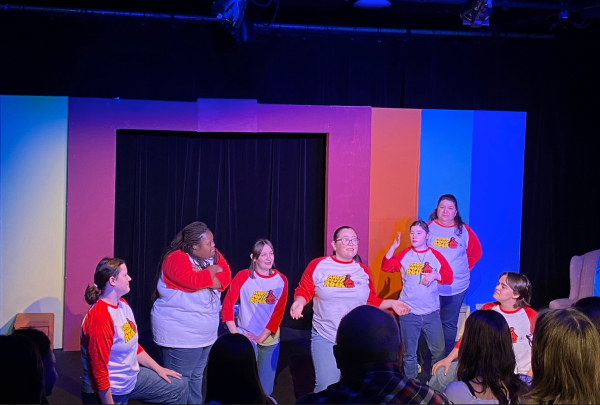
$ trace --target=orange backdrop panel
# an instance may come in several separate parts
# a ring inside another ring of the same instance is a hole
[[[381,271],[381,262],[397,233],[402,231],[401,244],[396,252],[410,246],[408,226],[417,218],[419,154],[421,120],[421,110],[373,108],[371,126],[371,157],[369,225],[369,241],[368,250],[369,266],[372,270],[378,295],[383,298],[397,298],[402,286],[400,273],[389,274]]]

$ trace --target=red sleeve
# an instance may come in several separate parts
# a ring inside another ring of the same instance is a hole
[[[106,310],[102,311],[102,308],[97,308],[93,307],[90,311],[94,311],[89,318],[86,318],[87,327],[85,333],[87,344],[87,358],[90,381],[95,392],[101,391],[110,388],[109,374],[107,365],[109,360],[110,352],[113,344],[114,332],[114,322]]]
[[[163,280],[168,288],[180,290],[187,292],[193,292],[210,287],[214,284],[209,270],[205,269],[197,271],[193,270],[198,268],[192,264],[187,254],[179,250],[171,253],[164,260],[162,266],[162,272]],[[226,270],[230,271],[228,265]]]
[[[407,248],[396,254],[391,257],[393,258],[388,259],[384,256],[382,261],[382,265],[381,269],[382,271],[391,273],[400,272],[401,268],[401,261],[410,249],[411,248]]]
[[[471,229],[471,228],[464,224],[464,226],[467,230],[469,236],[467,249],[466,250],[467,257],[469,270],[471,270],[480,259],[482,255],[482,250],[480,242],[478,238],[475,233]]]
[[[229,266],[222,254],[216,249],[217,255],[217,262],[216,264],[220,266],[223,270],[222,272],[215,274],[215,278],[220,282],[221,286],[218,290],[222,292],[228,287],[232,280],[231,271]],[[211,284],[212,286],[212,279]]]
[[[537,316],[537,312],[531,308],[530,307],[526,307],[525,309],[524,307],[525,312],[527,315],[530,322],[530,333],[534,333],[535,324]]]
[[[367,304],[372,306],[379,307],[381,304],[383,300],[377,296],[374,286],[372,274],[370,270],[366,265],[360,264],[360,265],[367,275],[368,275],[369,283],[368,288],[369,286],[369,295],[367,300]]]
[[[481,310],[489,310],[495,307],[497,304],[493,302],[491,302],[483,305],[480,309]],[[462,336],[456,344],[455,343],[455,348],[459,348],[460,344],[462,340]]]
[[[282,279],[284,283],[283,290],[278,301],[275,306],[274,310],[268,323],[265,328],[269,330],[275,334],[280,325],[284,314],[287,301],[288,291],[288,283],[287,279],[283,274],[279,273],[279,275]]]
[[[432,248],[431,250],[434,255],[441,265],[440,270],[441,279],[438,284],[443,284],[450,285],[453,281],[453,272],[449,264],[445,258],[441,253],[436,250]]]
[[[294,299],[299,296],[304,298],[307,303],[313,298],[315,290],[313,275],[315,269],[319,262],[326,258],[324,257],[315,259],[310,262],[304,272],[301,278],[298,286],[295,290],[294,295]]]
[[[234,321],[234,305],[238,300],[240,291],[242,286],[248,280],[249,276],[249,272],[247,269],[241,271],[236,274],[231,283],[228,291],[223,302],[222,309],[222,322]]]

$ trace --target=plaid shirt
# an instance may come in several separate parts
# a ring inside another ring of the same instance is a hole
[[[339,382],[331,385],[324,391],[307,395],[296,402],[298,404],[433,404],[447,404],[451,403],[444,395],[412,379],[406,378],[395,363],[372,363],[360,368],[353,369],[351,373],[343,376]]]

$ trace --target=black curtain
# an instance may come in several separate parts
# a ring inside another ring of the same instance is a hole
[[[260,134],[117,131],[117,146],[115,217],[115,255],[126,260],[132,280],[131,291],[126,297],[132,306],[141,332],[150,331],[150,299],[160,258],[176,234],[187,224],[197,220],[205,222],[214,233],[217,247],[224,255],[234,274],[248,267],[251,248],[258,237],[266,237],[274,243],[276,267],[289,279],[288,310],[293,296],[293,291],[309,261],[324,254],[326,138],[324,134]],[[311,316],[296,321],[285,316],[283,325],[298,328],[310,328]]]

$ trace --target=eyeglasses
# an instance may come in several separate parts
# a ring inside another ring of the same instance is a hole
[[[334,241],[336,242],[341,241],[343,245],[349,245],[347,244],[356,245],[359,243],[360,239],[358,238],[351,238],[353,239],[346,238],[342,238]]]

